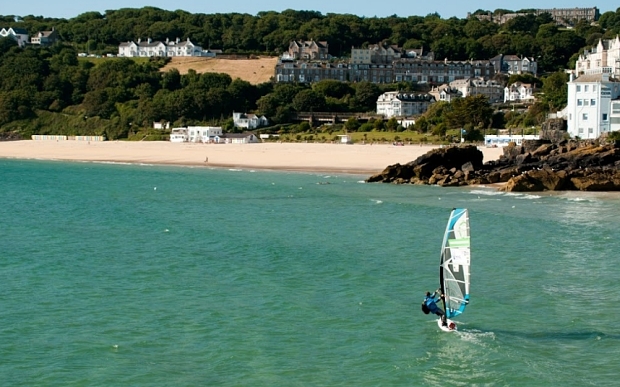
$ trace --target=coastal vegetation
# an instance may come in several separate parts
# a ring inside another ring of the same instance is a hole
[[[81,51],[102,56],[117,52],[119,43],[140,37],[161,40],[168,38],[190,39],[200,46],[224,49],[224,53],[280,55],[293,39],[328,40],[331,55],[337,60],[349,56],[351,48],[381,42],[412,48],[424,47],[435,52],[435,57],[453,60],[488,59],[502,52],[534,57],[543,73],[540,79],[528,80],[540,83],[542,91],[540,102],[527,109],[511,106],[492,106],[481,97],[466,98],[450,105],[438,103],[407,130],[391,121],[346,122],[342,129],[348,133],[393,133],[385,138],[427,138],[431,135],[443,140],[455,129],[465,129],[467,140],[474,140],[487,130],[539,126],[549,112],[563,107],[566,102],[566,76],[562,70],[573,66],[579,52],[602,39],[620,34],[620,10],[603,14],[598,25],[579,23],[572,29],[559,27],[546,15],[519,16],[502,26],[477,19],[443,19],[438,15],[372,18],[305,11],[261,12],[255,16],[244,14],[197,14],[146,7],[141,9],[125,9],[86,13],[71,19],[57,19],[40,16],[23,16],[18,21],[12,16],[0,16],[1,26],[25,28],[30,34],[55,28],[62,42],[51,47],[20,47],[10,38],[0,38],[0,133],[17,133],[25,138],[33,134],[103,135],[107,138],[159,139],[161,135],[149,131],[154,122],[168,122],[175,126],[204,124],[219,125],[232,132],[232,112],[254,112],[267,116],[281,134],[296,138],[301,132],[310,135],[320,130],[306,123],[291,124],[297,112],[373,112],[379,94],[389,90],[422,91],[429,85],[403,83],[386,85],[324,81],[313,84],[253,84],[226,74],[189,72],[181,74],[177,69],[162,71],[167,59],[101,58],[78,58]]]

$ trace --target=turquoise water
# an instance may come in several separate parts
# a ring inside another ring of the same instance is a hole
[[[576,193],[530,195],[504,194],[488,188],[448,188],[359,183],[367,176],[314,174],[153,166],[0,160],[0,295],[0,384],[10,386],[446,386],[578,386],[615,384],[619,373],[620,337],[617,321],[620,297],[617,229],[620,225],[620,196]],[[454,206],[470,209],[472,236],[472,302],[459,321],[460,333],[441,333],[433,319],[419,310],[424,291],[437,289],[439,250],[449,212]]]

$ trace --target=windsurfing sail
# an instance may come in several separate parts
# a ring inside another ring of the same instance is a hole
[[[442,292],[445,296],[443,301],[445,313],[447,318],[451,318],[461,315],[464,311],[469,302],[470,296],[470,236],[469,217],[467,209],[453,209],[450,216],[444,236],[441,252],[440,265],[440,282]]]

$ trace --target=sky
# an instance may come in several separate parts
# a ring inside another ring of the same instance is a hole
[[[107,10],[113,10],[123,8],[139,8],[150,6],[168,10],[181,9],[188,12],[209,14],[218,13],[246,13],[254,15],[262,11],[275,11],[280,12],[287,9],[319,11],[324,15],[328,13],[351,14],[367,17],[383,17],[394,15],[405,17],[414,15],[421,16],[436,12],[444,19],[452,17],[466,18],[468,12],[473,12],[479,9],[492,11],[499,8],[513,10],[531,8],[551,8],[598,7],[601,14],[608,11],[615,11],[620,6],[617,1],[601,0],[596,4],[575,0],[526,0],[516,3],[512,1],[482,0],[474,1],[454,0],[432,1],[392,0],[387,2],[368,0],[340,0],[314,0],[307,2],[293,2],[285,0],[238,0],[220,1],[188,0],[178,3],[168,0],[109,0],[93,2],[81,0],[63,0],[59,1],[39,0],[12,1],[2,0],[0,7],[0,15],[11,15],[24,16],[29,15],[60,18],[72,18],[86,12],[95,11],[103,13]]]

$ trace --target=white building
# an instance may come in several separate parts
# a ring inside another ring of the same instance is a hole
[[[470,96],[483,95],[487,97],[490,103],[502,102],[504,95],[504,89],[500,83],[492,79],[486,80],[482,77],[472,78],[455,80],[449,83],[450,87],[460,92],[463,98]]]
[[[131,41],[120,43],[119,48],[118,57],[180,57],[203,56],[203,51],[201,47],[192,43],[189,38],[183,42],[178,39],[171,41],[167,38],[165,42],[155,41],[149,38],[145,42],[140,39],[136,42]],[[208,57],[208,53],[204,55]]]
[[[29,41],[29,35],[27,30],[20,28],[0,28],[0,37],[10,37],[14,39],[18,44],[18,46],[23,48]]]
[[[153,122],[153,128],[156,129],[162,130],[165,129],[169,129],[170,127],[170,122],[163,122],[159,121],[161,122]]]
[[[188,135],[187,128],[173,128],[171,132],[170,139],[171,142],[176,143],[180,143],[187,142],[188,140]]]
[[[385,118],[398,117],[404,117],[423,114],[428,109],[430,105],[436,102],[434,97],[429,94],[424,94],[404,93],[397,91],[386,92],[379,96],[377,103],[377,114],[383,115]]]
[[[405,118],[398,119],[397,121],[403,128],[407,128],[410,126],[415,125],[415,118],[403,117]]]
[[[616,78],[620,78],[620,37],[617,35],[615,39],[605,40],[599,40],[597,46],[583,52],[579,57],[576,63],[576,71],[577,75],[598,73],[603,72],[609,73]]]
[[[173,128],[171,132],[170,141],[172,142],[215,143],[220,143],[223,136],[223,132],[221,127],[188,126],[189,127],[177,128]]]
[[[485,147],[504,147],[513,142],[518,146],[520,146],[524,140],[538,140],[540,137],[537,135],[484,135]]]
[[[243,113],[233,112],[233,119],[235,127],[249,129],[249,130],[258,128],[258,127],[270,125],[268,119],[264,116],[258,116],[254,114],[247,114]]]
[[[350,135],[345,134],[343,135],[338,135],[339,139],[339,142],[343,144],[353,144],[353,143],[352,139]]]
[[[225,134],[223,138],[220,142],[228,143],[241,144],[257,143],[261,142],[258,136],[251,132],[245,132],[243,133],[229,133]]]
[[[609,73],[599,69],[599,74],[585,74],[575,78],[572,73],[568,85],[568,97],[567,106],[564,110],[564,114],[567,120],[567,131],[571,137],[578,137],[582,139],[595,139],[604,133],[620,130],[620,81],[610,77]]]
[[[535,102],[534,90],[535,91],[533,84],[524,83],[520,82],[515,82],[509,86],[505,87],[504,92],[504,102]]]

